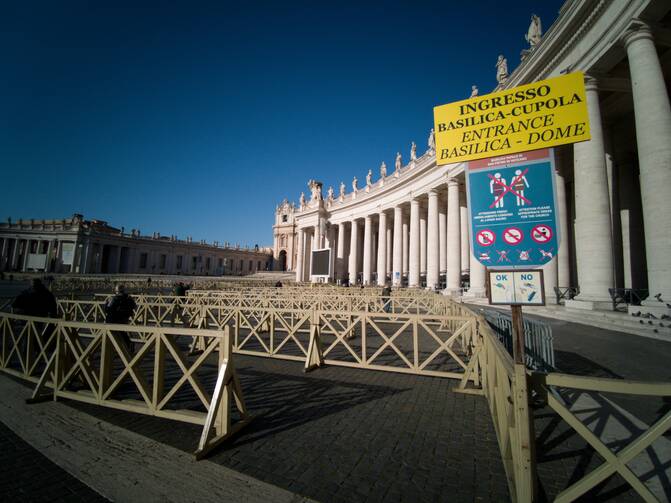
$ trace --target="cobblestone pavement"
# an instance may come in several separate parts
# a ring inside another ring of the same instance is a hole
[[[11,502],[103,502],[108,501],[55,464],[11,431],[4,424],[0,423],[0,466],[2,466],[2,475],[0,475],[0,500]]]
[[[319,501],[451,501],[509,501],[508,489],[494,430],[485,398],[452,392],[456,381],[330,366],[303,375],[301,364],[264,358],[238,356],[237,365],[248,408],[258,417],[228,445],[214,453],[209,460]],[[194,451],[200,432],[195,426],[68,401],[72,406],[115,424],[185,451]]]

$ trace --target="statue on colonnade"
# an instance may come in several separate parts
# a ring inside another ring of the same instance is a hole
[[[538,15],[532,14],[531,18],[531,22],[527,34],[525,35],[525,39],[530,45],[532,49],[541,42],[542,32],[541,21]]]
[[[380,167],[380,175],[381,179],[382,179],[386,178],[387,174],[387,169],[386,164],[383,160]]]
[[[507,59],[503,55],[499,55],[496,65],[497,70],[496,75],[497,82],[500,84],[504,84],[508,77],[508,72]]]
[[[339,193],[339,197],[340,201],[343,201],[345,196],[345,186],[344,182],[341,181]]]
[[[434,130],[435,129],[431,128],[429,136],[427,142],[429,149],[431,152],[435,151],[435,135]]]
[[[479,90],[477,86],[476,85],[472,85],[472,89],[470,97],[472,98],[478,96]]]
[[[416,149],[417,147],[414,141],[411,143],[410,160],[411,161],[415,161],[416,159]]]

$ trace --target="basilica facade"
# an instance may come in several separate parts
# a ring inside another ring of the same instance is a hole
[[[602,0],[569,0],[562,6],[558,18],[545,33],[540,33],[540,23],[528,34],[520,65],[509,74],[503,57],[498,58],[495,92],[573,72],[584,72],[591,140],[555,148],[557,200],[561,243],[552,260],[544,267],[545,287],[551,300],[555,286],[580,288],[573,307],[596,309],[610,305],[609,288],[633,288],[671,303],[671,111],[667,81],[671,72],[671,3],[661,0],[606,1]],[[351,186],[323,192],[320,182],[309,181],[309,196],[296,205],[286,202],[277,207],[274,252],[276,260],[282,255],[286,269],[295,271],[297,281],[315,280],[311,273],[311,249],[332,249],[330,280],[436,288],[478,296],[485,292],[485,268],[470,253],[467,202],[464,189],[464,164],[437,165],[432,137],[417,152],[414,142],[406,163],[398,154],[396,165],[388,170],[384,164],[374,176],[370,170],[363,184],[354,179]]]

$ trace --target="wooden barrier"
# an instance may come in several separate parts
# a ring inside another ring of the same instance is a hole
[[[246,408],[234,364],[230,330],[227,326],[222,330],[201,330],[152,326],[135,326],[77,322],[0,313],[0,370],[37,383],[31,401],[63,398],[200,425],[204,429],[195,455],[199,459],[250,422],[251,418]],[[206,341],[202,353],[192,359],[187,355],[179,341],[182,337],[201,337]],[[232,396],[241,419],[233,425],[231,418]],[[216,374],[215,387],[205,384],[209,374]]]

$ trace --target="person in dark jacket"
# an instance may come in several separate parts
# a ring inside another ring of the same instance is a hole
[[[388,283],[385,283],[381,293],[381,297],[383,304],[383,308],[384,312],[389,313],[391,309],[391,288]]]
[[[34,278],[32,281],[32,286],[18,295],[12,304],[13,310],[19,314],[30,316],[43,317],[57,317],[57,303],[54,296],[44,285],[40,279]]]
[[[115,295],[110,298],[105,302],[104,309],[106,318],[105,319],[106,323],[121,324],[128,324],[136,308],[136,302],[126,293],[123,285],[116,285],[115,290]],[[127,331],[112,331],[113,334],[121,337],[129,352],[132,348],[131,341]]]

